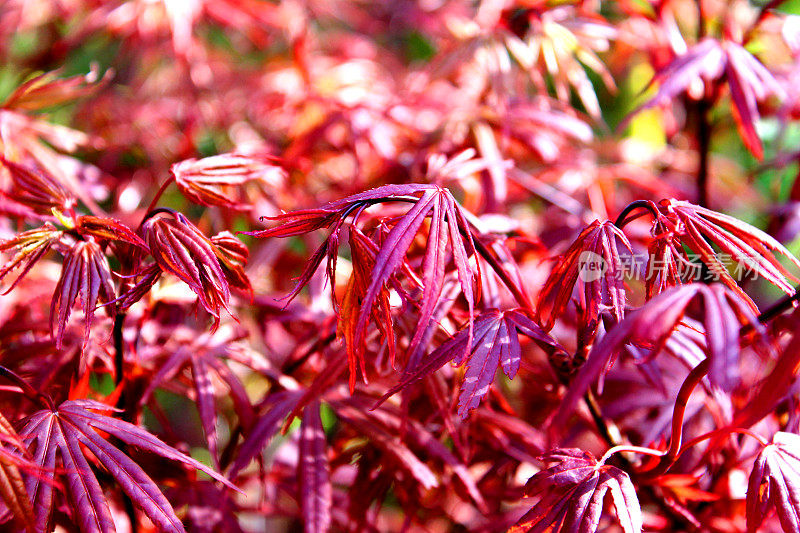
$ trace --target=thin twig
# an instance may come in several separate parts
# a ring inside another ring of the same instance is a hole
[[[689,399],[695,388],[706,375],[709,368],[709,359],[705,359],[691,370],[681,386],[674,406],[672,422],[672,428],[670,440],[670,446],[660,462],[652,469],[644,473],[649,477],[655,477],[664,473],[673,465],[681,450],[681,444],[684,415]]]
[[[149,205],[147,211],[148,213],[152,211],[163,194],[168,186],[175,181],[175,177],[171,175],[162,185],[157,192],[155,196]]]
[[[698,194],[698,204],[703,207],[708,207],[709,193],[709,172],[711,129],[709,118],[710,103],[706,95],[702,100],[698,102],[696,106],[698,119],[697,134],[699,162],[697,178]]]

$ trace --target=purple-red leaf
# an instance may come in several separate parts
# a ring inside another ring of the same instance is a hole
[[[610,491],[620,525],[625,533],[637,533],[642,531],[642,515],[635,488],[627,473],[615,467],[598,463],[592,454],[578,449],[558,449],[547,454],[541,459],[554,465],[535,474],[526,484],[526,495],[531,496],[541,495],[540,501],[509,531],[513,533],[530,532],[569,532],[592,533],[597,531],[603,511],[605,494]]]
[[[57,347],[61,347],[64,332],[74,301],[80,297],[85,317],[84,346],[88,339],[95,310],[99,302],[107,302],[106,310],[113,315],[115,307],[115,296],[109,263],[98,244],[93,240],[76,242],[65,256],[60,279],[56,286],[51,303],[50,318],[50,326]]]
[[[659,262],[649,266],[648,294],[677,280],[671,273],[685,271],[678,263],[683,262],[683,267],[691,264],[691,260],[699,258],[707,267],[710,274],[734,291],[743,301],[747,302],[754,313],[758,313],[757,307],[736,282],[728,270],[730,265],[723,262],[724,257],[713,249],[711,244],[715,245],[735,263],[734,273],[742,277],[747,274],[759,275],[789,295],[795,292],[790,282],[796,283],[800,280],[782,265],[775,254],[782,255],[800,269],[800,261],[772,236],[738,219],[688,202],[669,199],[652,206],[659,214],[653,224],[652,233],[655,238],[652,248],[658,254],[650,260]],[[684,246],[694,254],[694,258],[688,256]],[[701,272],[698,264],[697,275]]]
[[[0,499],[12,513],[18,524],[23,526],[26,533],[34,533],[36,520],[31,500],[27,492],[21,471],[25,470],[33,475],[37,475],[35,465],[26,457],[24,444],[5,417],[0,413]]]
[[[618,321],[624,317],[626,300],[623,279],[623,264],[617,244],[617,239],[632,254],[631,246],[625,235],[611,221],[601,222],[597,219],[585,228],[557,263],[547,280],[541,292],[537,306],[537,319],[546,330],[551,330],[557,317],[562,315],[572,295],[573,287],[577,284],[582,288],[583,322],[591,330],[595,329],[601,310],[609,307],[613,317]]]
[[[220,318],[220,308],[229,311],[230,290],[228,282],[212,242],[182,214],[174,212],[174,218],[152,217],[143,224],[143,231],[151,253],[156,262],[161,269],[174,275],[187,284],[198,297],[201,304],[214,317],[214,329],[218,326]]]
[[[764,520],[770,507],[775,506],[783,531],[794,533],[800,532],[800,436],[792,433],[778,432],[773,438],[773,442],[762,449],[755,461],[748,485],[746,503],[747,532],[755,532]]]
[[[100,240],[121,242],[138,247],[142,250],[148,251],[146,243],[135,233],[128,227],[119,221],[108,217],[85,216],[81,216],[76,219],[75,229],[80,235],[93,237]]]
[[[326,209],[324,205],[323,208],[304,210],[300,210],[284,214],[274,217],[262,217],[262,219],[273,220],[280,222],[278,226],[270,229],[246,232],[240,233],[260,238],[264,238],[277,237],[282,238],[295,236],[307,233],[314,230],[328,227],[336,220],[340,217],[339,211],[332,209]]]
[[[367,437],[369,441],[393,458],[397,463],[420,483],[425,489],[439,486],[439,480],[432,470],[423,462],[414,453],[401,439],[396,430],[390,430],[381,424],[367,411],[344,404],[333,404],[337,415],[345,422]]]
[[[175,177],[176,184],[183,194],[193,202],[203,205],[217,205],[241,209],[247,205],[234,196],[236,189],[251,181],[261,182],[265,185],[279,185],[286,171],[264,159],[241,154],[229,153],[199,159],[189,159],[173,165],[169,168]]]
[[[350,352],[355,360],[360,360],[363,351],[367,324],[389,281],[399,270],[406,268],[405,257],[426,219],[431,218],[425,255],[422,266],[422,282],[423,286],[418,323],[410,342],[408,352],[414,353],[423,339],[426,329],[441,298],[447,265],[447,249],[451,251],[459,284],[468,305],[470,319],[469,326],[470,336],[465,348],[470,346],[475,295],[474,283],[480,284],[480,266],[475,277],[468,258],[476,252],[471,230],[463,211],[450,192],[436,185],[420,184],[401,185],[387,185],[326,204],[315,210],[300,211],[275,218],[285,223],[273,229],[247,233],[259,237],[289,237],[323,227],[334,226],[328,238],[313,255],[289,297],[293,297],[310,279],[324,258],[328,256],[328,276],[333,277],[339,240],[338,233],[347,217],[377,203],[399,201],[413,203],[412,207],[396,221],[380,244],[352,331]]]
[[[432,373],[453,359],[460,365],[466,358],[468,362],[460,397],[458,414],[465,418],[471,409],[477,407],[493,382],[498,365],[502,366],[503,370],[510,379],[514,377],[519,367],[521,353],[518,332],[525,334],[535,341],[539,346],[548,351],[563,351],[559,344],[520,310],[500,311],[496,309],[491,309],[484,312],[474,320],[474,329],[471,333],[468,326],[462,329],[450,339],[441,345],[415,367],[406,369],[404,377],[399,384],[393,387],[379,400],[379,404],[392,395],[420,379]],[[474,335],[470,343],[470,333]],[[470,354],[465,358],[465,351]]]
[[[23,266],[22,271],[15,280],[2,294],[6,294],[11,291],[40,258],[61,238],[62,232],[58,230],[50,223],[45,223],[42,227],[20,233],[9,239],[0,241],[0,252],[15,251],[14,257],[0,269],[0,281],[13,270],[19,266]]]
[[[56,468],[56,456],[60,456],[63,464],[66,490],[75,507],[79,527],[83,532],[114,531],[114,526],[105,496],[93,472],[81,446],[85,446],[105,469],[114,477],[133,503],[140,507],[159,528],[165,531],[183,531],[182,523],[175,514],[170,504],[149,476],[134,462],[100,435],[98,431],[109,433],[127,444],[188,465],[202,471],[231,488],[236,488],[223,477],[204,465],[169,446],[151,434],[134,425],[96,412],[108,412],[112,408],[90,399],[63,402],[57,409],[40,411],[30,416],[19,434],[30,449],[36,463],[41,469],[41,475],[28,477],[26,487],[33,500],[36,513],[37,529],[46,530],[52,503],[52,478],[59,472]]]
[[[564,423],[570,411],[583,395],[587,388],[599,377],[601,381],[624,346],[629,344],[650,349],[652,358],[660,352],[689,309],[690,304],[694,302],[701,306],[701,314],[698,318],[704,329],[706,349],[710,362],[709,377],[712,383],[727,391],[733,389],[739,382],[740,330],[746,326],[752,328],[760,347],[769,347],[764,327],[750,310],[746,303],[741,301],[738,296],[721,284],[708,285],[696,283],[672,288],[663,292],[629,315],[612,329],[601,341],[594,345],[561,404],[554,421],[555,426]]]
[[[13,185],[12,192],[13,199],[18,201],[42,213],[49,213],[53,207],[60,210],[72,207],[76,202],[73,194],[55,178],[42,169],[8,160],[0,155],[0,163],[5,166],[9,173]]]
[[[229,471],[230,478],[235,478],[239,471],[250,463],[261,452],[264,447],[280,429],[283,421],[292,410],[303,395],[303,391],[286,391],[271,395],[270,400],[270,406],[266,413],[256,422],[246,436],[244,441],[240,447],[238,454]]]
[[[729,40],[718,41],[707,37],[678,57],[663,70],[655,76],[654,81],[659,81],[661,85],[655,96],[634,112],[669,103],[679,94],[693,89],[697,81],[710,82],[725,77],[730,88],[733,115],[746,147],[759,161],[763,156],[763,147],[756,130],[756,124],[760,118],[756,101],[765,100],[770,94],[784,99],[785,92],[771,72],[741,45]],[[704,94],[694,94],[699,99]]]
[[[228,231],[224,231],[211,237],[214,251],[222,266],[226,278],[231,286],[252,294],[252,287],[244,269],[249,259],[249,251],[246,246]]]
[[[209,451],[215,466],[219,468],[216,425],[217,419],[216,397],[213,377],[215,373],[230,388],[230,395],[241,423],[245,427],[249,427],[252,422],[253,410],[242,383],[230,370],[221,359],[227,350],[230,340],[226,339],[215,345],[210,343],[208,334],[198,338],[196,343],[175,348],[165,359],[142,395],[140,402],[143,405],[148,402],[155,390],[171,379],[181,370],[187,366],[191,368],[194,391],[201,423],[206,437]]]

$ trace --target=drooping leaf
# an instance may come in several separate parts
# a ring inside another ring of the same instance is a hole
[[[370,273],[374,267],[377,251],[377,245],[357,229],[351,227],[349,240],[353,267],[353,272],[348,282],[339,310],[338,334],[344,338],[350,372],[349,383],[351,393],[354,389],[356,378],[356,369],[359,368],[366,380],[366,369],[363,354],[356,350],[355,329],[361,304],[367,288]],[[372,318],[379,329],[384,339],[389,352],[390,364],[394,364],[395,350],[395,338],[389,302],[389,291],[385,287],[377,299],[377,303],[372,312]]]
[[[584,323],[591,330],[595,328],[601,309],[609,307],[613,317],[618,321],[624,317],[626,301],[623,279],[624,270],[617,243],[618,240],[632,254],[631,246],[626,236],[610,221],[602,222],[596,220],[585,228],[557,263],[547,280],[541,292],[537,306],[537,318],[545,329],[549,330],[553,327],[556,317],[562,315],[572,295],[573,288],[577,283],[583,290],[582,298]]]
[[[788,294],[795,294],[790,281],[796,283],[800,280],[778,261],[777,255],[781,255],[800,269],[800,261],[779,242],[768,234],[731,216],[683,201],[667,199],[652,207],[660,214],[654,222],[652,229],[660,254],[651,261],[667,261],[647,267],[654,273],[662,273],[648,278],[648,292],[654,293],[654,284],[660,283],[662,287],[671,276],[663,273],[665,268],[686,272],[678,263],[682,261],[685,266],[691,264],[691,259],[698,259],[707,267],[710,274],[730,288],[757,313],[758,308],[736,282],[728,269],[733,266],[733,273],[741,278],[751,273],[759,275]],[[723,257],[716,253],[711,244],[716,245],[723,253],[728,255],[737,264],[724,264]],[[686,246],[696,257],[689,257],[682,245]],[[700,269],[695,269],[695,280],[699,280]]]
[[[639,109],[642,110],[669,102],[681,93],[687,90],[696,79],[707,81],[716,79],[724,73],[726,58],[719,41],[708,38],[701,41],[675,59],[654,77],[654,82],[660,82],[659,91]]]
[[[63,476],[67,493],[74,505],[76,519],[81,532],[114,532],[114,525],[105,495],[90,466],[90,456],[85,454],[84,448],[116,479],[122,489],[139,508],[163,531],[185,531],[169,502],[145,471],[125,454],[106,440],[99,432],[107,433],[130,445],[202,471],[231,488],[236,488],[222,476],[204,465],[169,446],[148,432],[132,424],[101,414],[112,410],[109,406],[90,400],[65,401],[56,408],[42,410],[30,416],[19,432],[41,470],[41,476],[28,476],[26,488],[34,503],[37,530],[46,530],[53,501],[53,486],[44,477]],[[57,457],[61,458],[64,467],[62,472],[56,468]]]
[[[181,213],[174,213],[173,218],[161,217],[150,217],[143,225],[143,231],[152,256],[163,271],[173,274],[189,286],[197,295],[202,306],[212,315],[214,329],[218,326],[220,318],[220,310],[224,309],[229,312],[230,291],[228,282],[212,242]]]
[[[171,166],[170,171],[174,175],[177,186],[191,201],[203,205],[216,205],[242,209],[247,208],[247,204],[242,197],[235,197],[237,190],[250,181],[254,181],[273,186],[279,185],[285,173],[281,168],[265,159],[234,153],[216,155],[201,159],[188,159]]]
[[[9,239],[0,241],[0,251],[5,252],[11,250],[15,251],[14,257],[0,269],[0,281],[13,270],[19,266],[23,266],[22,271],[11,285],[5,290],[3,294],[9,293],[33,266],[62,236],[62,232],[58,230],[51,223],[45,223],[42,227],[20,233]]]
[[[763,448],[756,459],[749,479],[746,502],[747,532],[755,532],[763,521],[771,507],[775,507],[783,531],[796,533],[800,531],[800,436],[792,433],[778,432],[773,438],[773,442]]]
[[[493,382],[498,365],[502,366],[504,372],[510,379],[514,377],[519,367],[521,352],[518,331],[534,340],[538,345],[549,352],[563,351],[563,348],[521,310],[513,310],[501,311],[494,308],[484,312],[475,319],[472,342],[470,344],[470,332],[468,327],[463,328],[450,339],[441,345],[415,367],[406,369],[404,377],[399,384],[391,388],[379,401],[380,404],[389,397],[420,379],[434,372],[447,363],[455,359],[459,365],[467,361],[467,369],[461,391],[458,414],[465,418],[471,409],[477,407]],[[464,351],[469,350],[468,356]]]
[[[79,298],[84,311],[85,323],[84,345],[88,339],[95,310],[99,302],[105,302],[107,311],[113,315],[115,307],[115,295],[109,263],[98,244],[93,239],[75,243],[65,256],[61,274],[55,289],[51,303],[50,320],[51,329],[57,347],[61,347],[64,332],[75,300]]]
[[[327,254],[329,275],[333,275],[338,247],[338,232],[345,218],[373,204],[396,201],[412,203],[411,208],[395,222],[381,243],[360,306],[352,333],[354,355],[357,360],[363,350],[366,326],[389,279],[405,266],[404,258],[426,219],[430,217],[430,227],[422,271],[423,292],[419,306],[419,319],[408,349],[409,353],[413,353],[421,341],[428,323],[442,294],[446,264],[446,252],[450,250],[458,279],[471,316],[474,310],[475,280],[480,284],[480,269],[474,274],[468,258],[476,252],[471,229],[462,210],[449,191],[438,186],[425,184],[403,185],[386,185],[327,204],[315,210],[300,211],[276,217],[283,224],[273,229],[246,233],[259,237],[289,237],[324,227],[335,226],[328,238],[315,253],[301,276],[298,284],[289,296],[294,296],[311,277],[322,260]],[[471,317],[468,329],[472,329]]]
[[[470,312],[470,333],[472,328],[471,318],[474,304],[473,287],[473,272],[468,261],[469,255],[476,255],[470,229],[463,214],[450,193],[444,189],[419,185],[406,192],[422,193],[410,209],[392,228],[382,244],[370,276],[370,282],[366,290],[354,331],[354,339],[357,353],[362,349],[366,326],[376,300],[391,276],[402,267],[403,259],[427,215],[431,217],[431,226],[423,266],[423,293],[417,327],[407,349],[412,353],[420,341],[442,292],[444,277],[444,259],[445,247],[449,239],[459,281]],[[379,198],[396,186],[386,186],[352,197]],[[466,237],[462,238],[458,232],[463,232]]]
[[[720,79],[724,75],[730,90],[733,115],[745,145],[759,161],[763,156],[763,147],[756,130],[756,124],[760,118],[757,103],[772,95],[782,99],[786,96],[784,89],[769,70],[741,45],[728,39],[719,41],[711,38],[705,38],[681,55],[655,76],[654,81],[660,81],[660,86],[657,94],[635,112],[670,102],[678,95],[690,89],[697,80],[708,82]]]
[[[591,453],[576,449],[557,449],[541,457],[544,462],[556,464],[532,476],[526,486],[526,495],[531,496],[541,495],[540,501],[509,531],[513,533],[530,532],[571,532],[592,533],[597,531],[603,511],[605,494],[610,491],[620,525],[625,533],[637,533],[642,531],[642,515],[635,487],[627,473],[616,467],[599,463]]]

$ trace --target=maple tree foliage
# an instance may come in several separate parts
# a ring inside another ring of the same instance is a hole
[[[55,531],[477,531],[800,531],[800,400],[799,221],[800,13],[793,2],[748,0],[407,2],[212,0],[5,0],[0,15],[0,345],[0,530],[40,533]]]

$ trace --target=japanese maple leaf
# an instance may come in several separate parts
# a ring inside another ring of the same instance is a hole
[[[365,361],[361,352],[356,350],[355,329],[358,319],[361,303],[365,295],[369,282],[369,276],[375,265],[375,259],[378,253],[378,246],[358,229],[351,227],[349,234],[349,239],[353,269],[340,305],[339,312],[338,334],[344,338],[350,372],[349,385],[352,393],[355,386],[357,365],[359,365],[362,375],[366,379]],[[385,341],[389,354],[390,364],[394,365],[395,349],[395,337],[392,322],[388,288],[384,287],[378,297],[372,313],[372,317]]]
[[[417,450],[427,457],[429,466],[432,462],[440,463],[445,472],[450,471],[453,475],[462,485],[480,511],[486,512],[487,508],[486,503],[478,486],[467,466],[461,459],[438,439],[425,425],[410,417],[401,409],[387,404],[378,409],[370,409],[371,398],[363,396],[352,396],[331,403],[337,414],[343,405],[353,407],[367,414],[376,426],[392,434],[403,434],[403,443],[411,449]]]
[[[221,308],[229,312],[230,287],[226,275],[213,242],[207,237],[181,213],[160,208],[153,211],[150,215],[156,215],[164,211],[172,213],[172,218],[152,216],[143,223],[142,228],[147,244],[156,263],[161,270],[174,275],[189,286],[198,297],[201,304],[212,316],[214,330],[219,325]]]
[[[366,404],[345,399],[331,401],[330,405],[338,419],[364,437],[365,454],[369,451],[378,451],[386,458],[381,469],[389,472],[401,479],[409,475],[426,490],[439,485],[439,479],[429,466],[418,457],[411,448],[416,442],[414,438],[409,438],[409,442],[398,437],[400,430],[400,417],[391,417],[388,422],[381,412],[369,411]],[[316,421],[318,405],[316,400],[305,405],[301,425],[300,452],[302,460],[298,467],[301,487],[300,495],[301,507],[306,515],[306,527],[328,523],[331,515],[326,512],[328,484],[324,477],[324,452],[319,451],[323,444],[321,430]],[[229,473],[232,478],[261,453],[265,445],[278,433],[285,418],[305,395],[303,390],[292,390],[271,394],[268,398],[268,409],[247,434]],[[445,446],[431,452],[435,456],[452,457]],[[310,492],[305,487],[310,487],[321,492]],[[426,442],[433,437],[427,434],[423,438]],[[410,434],[419,436],[415,427]]]
[[[22,271],[6,290],[3,294],[10,292],[28,272],[38,260],[42,258],[61,238],[64,233],[50,223],[46,223],[41,227],[20,233],[11,238],[0,241],[0,252],[14,251],[14,255],[11,260],[0,268],[0,281],[17,267],[22,266]]]
[[[243,442],[239,448],[238,453],[228,473],[230,478],[234,479],[238,473],[260,454],[266,444],[278,433],[285,418],[295,407],[303,395],[303,391],[297,390],[283,391],[271,394],[267,397],[265,413],[255,422],[246,434]]]
[[[119,221],[109,217],[87,216],[79,216],[74,221],[75,231],[82,236],[87,237],[92,237],[102,242],[120,243],[129,245],[139,248],[139,252],[149,252],[147,245],[140,237],[127,226]]]
[[[800,436],[792,433],[778,432],[773,438],[773,442],[763,448],[756,459],[749,480],[746,501],[747,528],[750,533],[756,531],[766,516],[770,507],[775,506],[782,529],[786,532],[800,533]]]
[[[286,172],[266,159],[234,153],[228,153],[200,159],[189,159],[172,165],[170,169],[178,187],[189,200],[202,205],[217,205],[240,209],[248,209],[247,199],[241,193],[238,199],[233,196],[237,190],[243,192],[241,187],[250,182],[256,182],[266,186],[276,187],[280,185]]]
[[[126,244],[144,251],[148,249],[144,241],[125,225],[111,218],[90,216],[81,216],[74,219],[61,219],[69,231],[60,231],[48,222],[40,228],[21,233],[11,239],[0,242],[0,251],[14,250],[15,254],[11,261],[0,269],[0,280],[18,266],[23,265],[22,271],[6,292],[10,292],[36,262],[57,243],[64,256],[61,273],[51,301],[50,327],[57,346],[61,347],[64,332],[75,301],[80,300],[85,318],[84,348],[88,338],[96,308],[102,303],[109,314],[114,314],[116,308],[114,287],[111,277],[111,269],[101,243],[109,242]],[[66,234],[73,230],[82,240],[76,240]]]
[[[779,254],[800,269],[800,261],[776,239],[764,232],[733,217],[684,201],[666,199],[656,204],[650,202],[652,212],[657,215],[651,230],[654,240],[649,249],[654,254],[648,267],[647,290],[650,295],[680,280],[679,272],[687,270],[678,263],[687,263],[691,258],[684,248],[688,249],[707,266],[710,273],[733,291],[757,314],[758,308],[736,282],[712,244],[737,263],[736,272],[757,274],[790,295],[795,293],[790,282],[800,282],[778,259]]]
[[[448,248],[451,254],[462,292],[472,317],[475,296],[473,271],[468,258],[476,252],[471,230],[463,211],[449,191],[436,185],[420,184],[387,185],[326,204],[317,209],[293,212],[273,218],[281,222],[276,228],[246,233],[259,237],[290,237],[320,228],[334,226],[330,236],[314,254],[291,295],[295,295],[310,278],[325,256],[329,257],[328,270],[331,277],[335,268],[335,257],[338,252],[338,231],[342,226],[344,219],[352,214],[358,214],[372,204],[400,201],[412,204],[409,210],[395,222],[380,244],[366,289],[362,297],[352,336],[356,359],[363,350],[366,326],[387,283],[405,264],[404,258],[426,219],[430,218],[426,250],[422,263],[422,283],[424,288],[419,306],[418,325],[409,343],[408,352],[412,353],[422,341],[427,326],[442,295],[448,260]],[[478,287],[480,282],[480,267],[477,272]],[[470,317],[469,327],[471,333],[472,321]]]
[[[106,440],[100,432],[109,434],[127,444],[198,469],[226,485],[235,489],[225,478],[206,466],[176,450],[146,431],[134,425],[103,414],[114,409],[104,404],[91,400],[73,400],[39,411],[27,418],[19,433],[41,470],[40,475],[27,477],[26,488],[34,504],[37,531],[47,530],[53,501],[53,484],[46,481],[58,475],[64,482],[65,489],[74,506],[76,523],[82,532],[115,532],[114,524],[105,494],[90,466],[90,461],[99,463],[115,479],[134,504],[138,506],[159,529],[166,531],[184,531],[183,525],[158,487],[142,468],[121,451]],[[57,466],[57,457],[61,458],[62,469]]]
[[[399,426],[390,427],[378,416],[372,411],[365,409],[366,405],[360,404],[356,405],[352,402],[345,400],[331,403],[337,416],[345,423],[367,438],[369,445],[373,446],[382,452],[387,458],[387,463],[394,463],[399,469],[412,476],[422,487],[429,489],[440,485],[439,477],[434,472],[412,449],[413,443],[400,438]]]
[[[613,317],[618,321],[624,317],[626,300],[623,279],[623,265],[617,241],[632,254],[631,246],[626,236],[610,221],[602,222],[595,220],[584,229],[565,253],[561,256],[542,289],[537,306],[537,319],[547,331],[553,327],[556,317],[561,316],[568,303],[576,284],[582,287],[583,320],[590,330],[596,326],[599,315],[603,308],[609,308]]]
[[[725,78],[728,84],[733,105],[733,115],[746,147],[759,161],[763,156],[763,147],[756,130],[756,125],[760,117],[756,101],[765,100],[770,94],[785,99],[785,92],[780,84],[765,66],[741,45],[729,40],[717,40],[707,37],[695,45],[674,60],[663,70],[656,75],[653,81],[660,81],[660,86],[655,96],[641,107],[638,111],[660,105],[670,103],[677,95],[691,89],[698,80],[708,82]]]
[[[244,269],[249,259],[249,249],[231,233],[228,231],[223,231],[210,238],[216,256],[219,260],[225,276],[230,286],[244,291],[252,295],[252,287]]]
[[[686,377],[687,368],[694,368],[707,358],[704,347],[693,344],[685,333],[692,331],[682,326],[675,330],[665,345],[664,354],[669,353],[669,357],[652,358],[649,351],[629,345],[624,348],[628,360],[615,363],[615,368],[604,379],[604,392],[601,398],[603,414],[617,423],[621,430],[626,431],[629,436],[636,435],[636,441],[646,445],[652,445],[669,439],[676,397]],[[703,395],[696,389],[688,400],[683,417],[684,425],[691,425],[693,433],[701,434],[716,428],[705,407],[711,402],[715,403],[722,412],[730,412],[729,396],[725,394],[713,394],[719,390],[711,386],[708,380],[703,380],[698,387],[703,389]]]
[[[0,156],[0,162],[7,169],[12,185],[9,195],[17,201],[34,209],[38,212],[48,214],[53,207],[60,210],[67,210],[75,207],[76,201],[72,193],[68,190],[46,171],[29,164],[15,163]]]
[[[471,332],[467,326],[445,343],[441,345],[415,367],[407,369],[401,382],[388,391],[381,399],[379,403],[418,380],[432,373],[454,359],[460,365],[467,361],[467,367],[461,389],[458,414],[465,418],[469,411],[478,406],[481,400],[487,393],[494,380],[497,367],[501,366],[505,374],[512,380],[520,367],[521,350],[518,334],[520,332],[528,336],[548,352],[564,350],[549,335],[522,311],[517,309],[504,311],[489,309],[474,320],[474,335],[470,344]]]
[[[526,513],[510,531],[511,533],[532,532],[572,532],[591,533],[597,531],[603,510],[605,494],[610,491],[620,525],[626,533],[636,533],[642,531],[642,515],[635,488],[627,473],[616,467],[599,463],[591,453],[577,449],[557,449],[540,458],[554,465],[535,474],[526,484],[526,495],[531,496],[541,495],[541,499],[531,510]]]
[[[175,508],[187,507],[184,521],[187,530],[193,533],[246,533],[239,521],[239,513],[246,510],[228,490],[220,487],[212,480],[204,480],[198,479],[188,484],[177,484],[165,490],[165,495]]]
[[[603,377],[625,345],[630,344],[650,349],[653,358],[662,350],[673,333],[690,310],[690,304],[697,304],[701,311],[698,319],[702,324],[706,351],[710,362],[709,377],[713,384],[730,392],[739,382],[739,356],[741,348],[741,329],[746,327],[751,329],[756,341],[756,347],[767,350],[771,349],[766,330],[746,303],[723,285],[694,283],[672,288],[658,295],[633,312],[608,332],[590,351],[586,361],[580,369],[560,407],[554,425],[565,421],[567,414],[584,393],[591,383],[600,377],[601,387]]]
[[[113,315],[115,295],[110,266],[98,243],[92,239],[75,243],[65,255],[60,278],[55,288],[51,304],[50,324],[57,347],[61,347],[64,333],[74,302],[79,298],[83,308],[85,325],[84,346],[88,340],[95,310],[100,302],[107,303],[106,311]]]
[[[22,111],[39,111],[59,105],[94,94],[108,82],[113,71],[109,71],[102,79],[98,79],[98,72],[93,70],[88,74],[59,79],[60,71],[47,72],[31,78],[16,88],[5,100],[2,104],[2,108]]]
[[[483,114],[486,119],[500,135],[518,141],[538,155],[544,162],[552,164],[557,163],[569,144],[574,142],[589,143],[593,137],[592,129],[587,123],[573,116],[563,105],[542,99],[534,101],[522,100],[513,100],[505,107],[484,109]],[[488,154],[481,150],[483,157],[489,159]]]

